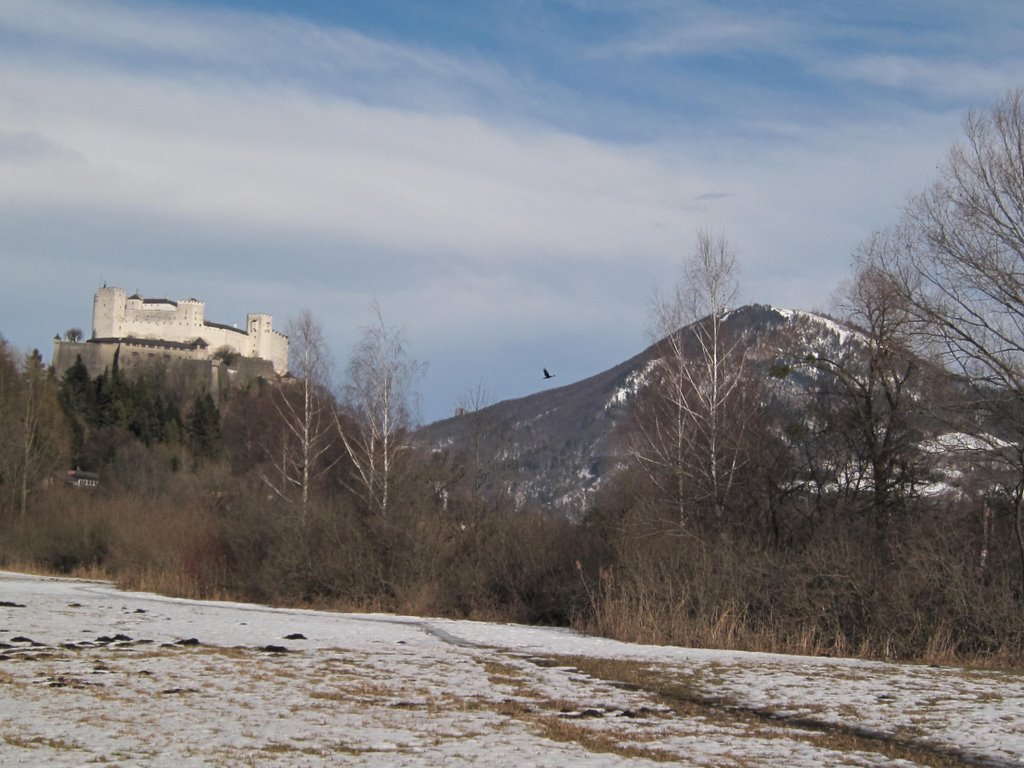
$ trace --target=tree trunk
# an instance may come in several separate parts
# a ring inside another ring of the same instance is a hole
[[[1021,598],[1024,599],[1024,519],[1024,488],[1019,487],[1016,494],[1014,509],[1014,518],[1015,533],[1020,561],[1021,591]]]

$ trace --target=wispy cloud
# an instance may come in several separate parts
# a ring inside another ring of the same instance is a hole
[[[80,156],[68,147],[49,140],[40,134],[32,131],[0,131],[0,164],[25,165],[33,165],[52,160],[77,162],[81,160]]]
[[[435,50],[376,39],[344,27],[319,25],[292,17],[207,8],[181,9],[169,4],[140,5],[101,0],[86,4],[69,0],[37,0],[31,4],[0,3],[0,25],[35,56],[43,55],[53,61],[80,61],[113,68],[175,75],[181,79],[211,73],[226,81],[286,84],[306,90],[341,93],[371,103],[387,103],[442,108],[470,100],[494,89],[509,89],[512,79],[503,68],[479,58],[456,57]]]
[[[13,337],[21,329],[43,342],[61,327],[31,325],[39,286],[47,284],[48,319],[81,302],[62,326],[82,325],[89,293],[100,280],[172,295],[203,294],[218,321],[260,308],[282,318],[307,306],[324,319],[343,358],[371,298],[378,297],[393,320],[409,325],[419,356],[437,360],[431,385],[454,401],[465,382],[485,381],[498,397],[526,393],[534,378],[518,381],[512,351],[551,345],[583,375],[635,352],[644,339],[646,302],[653,284],[671,280],[699,225],[725,232],[741,252],[751,299],[796,305],[832,289],[857,241],[882,224],[928,175],[957,130],[962,102],[929,110],[883,98],[894,87],[927,94],[949,76],[932,73],[917,53],[825,55],[810,22],[748,10],[668,3],[573,5],[573,12],[620,20],[583,40],[569,36],[575,16],[534,55],[553,68],[523,66],[517,57],[494,58],[470,47],[445,49],[292,17],[173,5],[40,0],[30,3],[0,2],[0,231],[5,232],[5,273],[0,330]],[[837,88],[854,82],[870,95],[847,108],[793,86],[760,85],[727,70],[664,63],[672,58],[750,52],[783,57],[804,76]],[[966,56],[958,91],[1002,78],[1008,69]]]
[[[627,33],[620,39],[596,47],[591,51],[592,55],[629,57],[723,55],[742,53],[780,51],[798,34],[800,28],[782,19],[732,12],[712,7],[681,6],[672,13],[658,15],[641,23],[639,28]]]
[[[1010,61],[1003,60],[984,65],[973,62],[895,54],[879,54],[839,58],[818,64],[818,72],[829,77],[944,99],[994,99],[1008,88],[1020,86],[1024,55]]]
[[[673,57],[696,67],[720,89],[723,83],[718,68],[719,61],[743,58],[761,63],[746,70],[758,81],[760,88],[782,92],[792,87],[791,76],[797,72],[805,77],[803,89],[819,90],[830,84],[856,83],[888,89],[899,89],[909,96],[946,99],[987,98],[1020,83],[1024,57],[1018,42],[1024,31],[1024,6],[1007,2],[983,9],[959,3],[900,3],[868,2],[843,8],[808,1],[771,8],[755,3],[653,3],[642,4],[624,18],[624,27],[590,49],[592,55],[613,58]],[[758,68],[777,74],[775,88],[759,76]],[[731,99],[728,91],[721,98]]]
[[[188,218],[234,220],[254,226],[332,232],[412,251],[451,249],[466,253],[540,251],[607,255],[631,243],[644,243],[644,225],[672,204],[653,190],[687,189],[655,151],[611,146],[552,131],[509,132],[475,118],[376,107],[345,99],[326,99],[281,87],[240,87],[206,78],[185,82],[154,76],[83,69],[38,72],[0,56],[0,66],[18,76],[5,89],[5,105],[32,103],[31,111],[0,105],[0,122],[28,126],[36,144],[69,148],[66,163],[41,175],[30,168],[0,181],[0,197],[13,200],[157,210]]]

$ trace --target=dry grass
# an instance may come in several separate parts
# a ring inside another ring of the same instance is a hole
[[[512,696],[528,698],[536,697],[536,693],[532,688],[528,677],[524,669],[504,662],[500,662],[493,659],[484,659],[482,665],[492,686],[508,690]]]
[[[204,584],[198,578],[179,569],[173,569],[148,567],[144,569],[123,569],[115,576],[118,588],[130,591],[150,592],[175,597],[190,599],[226,601],[244,601],[245,597],[233,591]]]
[[[871,731],[854,725],[839,725],[806,715],[793,716],[766,708],[753,708],[712,692],[719,688],[712,682],[721,670],[714,670],[711,678],[692,672],[682,674],[645,663],[627,660],[583,657],[553,657],[552,663],[572,666],[587,675],[648,693],[678,716],[701,719],[724,727],[737,726],[745,737],[780,738],[802,741],[820,748],[845,753],[879,754],[891,760],[906,760],[919,765],[937,768],[960,768],[977,763],[971,756],[938,746],[929,745],[923,741],[924,732],[914,728],[898,730],[889,734]]]
[[[75,742],[57,738],[38,736],[27,737],[14,734],[6,734],[1,737],[5,743],[11,746],[24,749],[35,749],[44,748],[56,751],[78,751],[83,749],[82,745]]]
[[[2,570],[30,575],[81,579],[85,580],[108,581],[112,575],[105,569],[99,566],[77,567],[68,572],[58,572],[42,563],[20,560],[4,562]]]
[[[298,745],[288,742],[271,742],[259,748],[259,752],[271,755],[286,755],[299,754],[317,757],[327,757],[329,753],[322,748]]]
[[[534,720],[540,725],[539,734],[554,741],[576,743],[588,752],[613,754],[627,758],[641,758],[659,762],[676,762],[685,756],[670,750],[640,745],[634,742],[643,741],[644,737],[634,731],[627,734],[605,730],[597,730],[567,719],[558,717],[541,717]]]
[[[357,679],[345,683],[339,688],[332,688],[328,690],[314,689],[309,692],[310,698],[323,701],[376,703],[385,700],[390,700],[396,696],[396,691],[389,686],[364,679]]]

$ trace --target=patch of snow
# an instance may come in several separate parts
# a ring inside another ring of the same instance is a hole
[[[841,344],[846,344],[853,334],[853,331],[831,319],[823,316],[808,312],[796,311],[793,316],[807,319],[819,324],[837,336]]]
[[[651,373],[658,364],[659,360],[655,359],[650,361],[641,369],[633,372],[628,375],[623,385],[614,391],[605,406],[605,410],[624,405],[636,397],[640,390],[646,386],[650,380]]]
[[[252,604],[205,602],[123,592],[106,583],[0,573],[0,765],[60,765],[99,763],[159,766],[239,765],[506,766],[654,766],[666,759],[688,765],[894,765],[882,752],[840,751],[797,722],[806,718],[825,730],[838,727],[916,742],[938,750],[954,750],[971,763],[1016,766],[1024,762],[1024,677],[1016,673],[629,644],[558,629],[386,615],[275,609]],[[582,659],[603,659],[657,670],[660,679],[681,681],[694,695],[766,715],[756,728],[712,704],[696,715],[668,708],[652,693],[581,672]],[[594,742],[611,745],[611,752],[590,749]]]
[[[772,307],[770,308],[787,320],[804,319],[823,327],[827,331],[836,335],[841,344],[846,344],[851,337],[862,338],[861,334],[825,316],[802,310],[783,309]]]
[[[921,443],[920,448],[926,452],[935,454],[948,453],[983,453],[989,451],[1009,448],[1014,445],[991,434],[979,436],[960,432],[950,432],[938,435]]]

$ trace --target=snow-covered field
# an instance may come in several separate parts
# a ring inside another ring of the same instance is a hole
[[[1024,678],[1020,674],[632,645],[552,629],[379,615],[343,614],[171,599],[149,594],[119,592],[111,584],[0,573],[0,765],[402,765],[573,766],[678,764],[719,766],[924,765],[1024,766]]]

